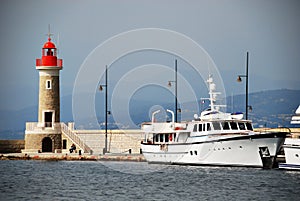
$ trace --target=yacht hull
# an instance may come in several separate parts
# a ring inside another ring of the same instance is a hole
[[[300,139],[287,138],[283,147],[284,147],[285,157],[286,163],[280,163],[279,166],[280,169],[287,169],[296,170],[300,170]]]
[[[283,143],[287,133],[278,133],[259,134],[251,135],[246,135],[230,137],[219,139],[208,139],[204,141],[185,143],[154,144],[142,143],[141,146],[144,156],[149,163],[177,164],[182,165],[202,165],[225,166],[236,166],[257,167],[270,168],[274,167],[276,157],[280,147]]]

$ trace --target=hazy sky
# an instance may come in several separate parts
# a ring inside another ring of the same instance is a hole
[[[47,38],[48,24],[51,24],[51,31],[54,35],[53,40],[59,47],[59,57],[64,59],[64,67],[61,73],[61,96],[71,95],[77,74],[84,61],[95,48],[110,38],[127,31],[145,28],[157,28],[169,30],[185,35],[195,41],[208,53],[218,69],[223,80],[227,95],[245,93],[245,84],[236,82],[237,74],[245,74],[245,63],[246,51],[250,52],[249,75],[250,92],[271,89],[300,89],[299,68],[300,70],[300,2],[296,0],[250,0],[239,0],[181,1],[177,0],[163,1],[125,0],[127,1],[111,0],[107,1],[95,0],[82,1],[56,0],[47,1],[15,0],[2,0],[0,4],[0,42],[1,46],[0,65],[1,69],[0,78],[0,92],[1,96],[0,109],[18,109],[37,104],[38,96],[38,73],[35,69],[35,59],[41,57],[41,49]],[[146,51],[120,59],[111,74],[111,80],[117,82],[126,72],[128,66],[134,67],[156,63],[173,68],[175,57],[171,54]],[[203,81],[200,77],[193,77],[193,72],[188,70],[189,64],[179,59],[179,73],[191,79],[185,78],[192,86]],[[157,76],[165,76],[167,80],[173,79],[173,74]]]

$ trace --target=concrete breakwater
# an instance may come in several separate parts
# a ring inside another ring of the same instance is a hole
[[[25,145],[25,141],[23,140],[0,140],[0,153],[21,153],[21,150],[24,149]]]
[[[125,161],[140,162],[144,162],[146,161],[143,155],[141,154],[116,154],[110,155],[112,154],[100,155],[89,155],[85,154],[81,155],[77,154],[65,154],[49,153],[29,154],[15,153],[12,153],[8,154],[1,154],[0,156],[0,160],[44,160],[55,161],[64,160],[75,161],[79,160],[86,161]]]

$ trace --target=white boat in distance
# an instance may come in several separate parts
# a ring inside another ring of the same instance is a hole
[[[216,88],[211,75],[207,81],[209,88],[209,92],[210,108],[202,112],[200,116],[194,114],[194,120],[180,123],[174,122],[174,111],[166,110],[172,114],[172,122],[154,122],[154,115],[161,111],[155,111],[152,115],[152,122],[142,124],[142,130],[144,134],[144,138],[141,144],[141,149],[146,160],[150,163],[175,164],[180,165],[202,165],[225,166],[241,166],[254,167],[273,168],[275,164],[275,160],[278,152],[286,137],[287,132],[258,133],[254,132],[251,121],[242,119],[242,113],[234,114],[221,112],[219,109],[220,105],[215,105],[219,92],[215,92]]]
[[[282,169],[300,170],[300,140],[299,135],[297,136],[292,137],[294,138],[286,138],[286,139],[283,146],[285,155],[285,159],[286,163],[279,163],[279,168]],[[292,115],[291,124],[300,124],[300,105],[299,105],[295,113],[297,114],[293,116]]]

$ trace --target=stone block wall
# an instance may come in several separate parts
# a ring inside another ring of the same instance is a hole
[[[44,138],[49,137],[52,141],[52,152],[54,152],[57,150],[61,150],[62,146],[62,140],[61,133],[55,134],[46,134],[44,133],[40,134],[34,133],[32,134],[29,133],[25,134],[25,148],[24,152],[26,152],[26,150],[35,150],[39,152],[42,152],[42,142]]]
[[[25,145],[25,141],[23,140],[0,140],[0,153],[21,153],[21,150],[24,149]]]
[[[108,134],[108,151],[112,152],[113,153],[124,153],[129,152],[129,149],[131,149],[131,152],[136,154],[140,153],[140,148],[141,138],[139,134],[125,133],[110,133],[112,134]]]

